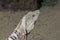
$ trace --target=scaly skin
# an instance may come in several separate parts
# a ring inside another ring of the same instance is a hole
[[[8,38],[8,40],[26,40],[26,34],[30,32],[34,27],[34,24],[38,17],[40,12],[41,11],[37,10],[35,11],[31,11],[26,14],[21,20],[13,32]]]

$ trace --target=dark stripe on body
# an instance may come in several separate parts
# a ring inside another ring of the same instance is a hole
[[[16,40],[12,37],[9,37],[14,40]]]
[[[16,30],[15,29],[15,34],[18,36],[21,34]]]

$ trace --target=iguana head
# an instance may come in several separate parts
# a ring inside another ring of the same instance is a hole
[[[28,12],[26,16],[25,15],[26,19],[26,29],[28,33],[34,28],[34,24],[38,17],[40,13],[40,10],[35,10],[37,11],[32,11]]]

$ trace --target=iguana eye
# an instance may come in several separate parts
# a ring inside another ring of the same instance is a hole
[[[32,15],[33,18],[35,15]]]

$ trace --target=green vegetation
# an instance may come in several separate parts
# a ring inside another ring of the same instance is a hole
[[[57,2],[59,0],[43,0],[43,1],[42,5],[49,6],[54,6]]]
[[[46,6],[55,6],[55,4],[56,4],[58,0],[0,0],[0,10],[4,9],[15,10],[13,11],[22,10],[36,10],[41,8],[43,6],[41,5]]]

